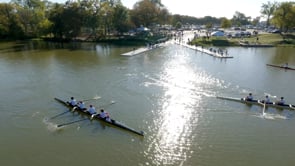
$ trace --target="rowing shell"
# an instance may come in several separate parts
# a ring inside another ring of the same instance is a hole
[[[226,100],[232,101],[239,102],[246,104],[250,104],[255,105],[264,106],[264,102],[263,104],[262,101],[258,100],[248,101],[243,98],[239,98],[225,97],[218,96],[215,98]],[[290,105],[292,104],[288,105],[287,104],[285,105],[279,105],[274,102],[270,102],[272,103],[266,103],[265,106],[267,107],[271,107],[279,109],[284,109],[295,110],[295,105]]]
[[[105,120],[105,119],[100,117],[99,114],[96,115],[92,118],[96,120],[102,121],[113,126],[115,126],[122,129],[126,130],[141,136],[144,136],[144,132],[142,131],[136,131],[136,130],[125,125],[118,121],[112,119],[109,121]],[[74,108],[74,107],[70,105],[66,102],[60,99],[56,98],[53,98],[56,100],[61,103],[70,108]],[[87,115],[89,117],[91,117],[91,114],[88,112],[84,110],[79,109],[75,109],[75,111],[77,111],[82,114]]]
[[[295,68],[287,67],[282,66],[278,65],[266,64],[268,66],[279,68],[289,70],[295,70]]]

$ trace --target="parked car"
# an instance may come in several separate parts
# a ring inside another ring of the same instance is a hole
[[[247,31],[242,31],[241,34],[242,37],[250,37],[251,36],[251,32]]]
[[[281,31],[277,29],[275,29],[270,32],[272,33],[281,33]]]
[[[211,33],[211,36],[224,36],[225,35],[224,32],[220,31],[215,31]]]

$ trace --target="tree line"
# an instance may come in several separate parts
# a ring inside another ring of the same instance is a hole
[[[222,25],[223,27],[240,26],[250,24],[258,24],[260,17],[255,18],[247,17],[242,13],[236,12],[231,20],[224,17],[218,18],[208,16],[201,18],[176,14],[172,15],[166,7],[161,2],[161,0],[140,0],[134,4],[133,9],[129,9],[122,5],[121,0],[69,0],[64,3],[54,3],[47,0],[12,0],[8,3],[0,3],[0,39],[21,39],[41,37],[45,37],[59,39],[73,39],[84,34],[95,39],[100,38],[104,38],[110,35],[121,35],[128,31],[142,26],[147,27],[154,27],[158,25],[170,25],[179,28],[185,25],[206,25],[209,27],[213,25]],[[261,5],[261,12],[262,16],[266,17],[268,25],[272,24],[282,29],[287,30],[295,26],[295,9],[294,2],[284,2],[280,3],[274,2],[268,2]]]

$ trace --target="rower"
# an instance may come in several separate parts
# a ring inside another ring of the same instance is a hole
[[[252,101],[253,99],[252,93],[248,93],[250,94],[244,99],[247,101]]]
[[[95,115],[96,113],[95,107],[92,105],[91,104],[88,110],[88,111],[91,115]]]
[[[285,102],[284,97],[281,97],[279,101],[278,100],[277,105],[281,105],[284,106],[285,104]]]
[[[104,111],[104,109],[101,109],[100,112],[99,117],[100,115],[100,118],[107,120],[109,119],[110,121],[110,118],[109,113]]]
[[[67,102],[71,105],[69,106],[75,107],[77,104],[76,100],[73,98],[75,97],[71,97],[69,102]]]
[[[84,102],[83,101],[79,101],[78,104],[78,108],[81,110],[87,110],[87,109]]]
[[[282,65],[283,68],[288,68],[288,63],[284,63],[286,64]]]
[[[272,102],[270,100],[267,94],[265,97],[265,100],[262,100],[262,103],[269,104]]]

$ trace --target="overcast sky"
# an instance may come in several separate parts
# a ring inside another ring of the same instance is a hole
[[[274,0],[200,0],[202,1],[194,0],[161,0],[165,7],[167,7],[169,11],[173,14],[178,14],[198,17],[211,16],[219,18],[219,17],[223,17],[232,18],[236,11],[243,13],[247,16],[251,16],[253,18],[260,16],[260,12],[262,4],[269,1],[274,3]],[[132,9],[133,5],[139,0],[121,0],[124,6],[129,7],[127,8]],[[63,3],[67,0],[51,0],[49,1]],[[289,0],[276,0],[276,2],[286,2]],[[8,2],[11,0],[0,0],[0,2]]]

